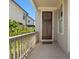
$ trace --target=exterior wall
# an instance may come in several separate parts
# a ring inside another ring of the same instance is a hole
[[[26,25],[26,13],[18,6],[11,0],[9,0],[9,19],[14,20],[18,22],[23,23],[23,25]],[[23,15],[25,14],[25,19],[23,19]]]
[[[70,55],[70,0],[68,0],[68,52]]]
[[[35,29],[36,33],[37,31],[39,35],[39,38],[40,40],[42,35],[41,30],[41,25],[42,27],[41,20],[41,11],[39,10],[37,10],[36,15],[35,26],[36,28]]]
[[[64,0],[64,25],[63,23],[64,27],[64,33],[62,34],[61,35],[58,31],[58,23],[57,22],[59,20],[55,19],[55,26],[54,26],[56,31],[54,32],[57,33],[56,36],[56,38],[60,46],[63,50],[65,52],[66,52],[68,55],[70,51],[68,50],[70,49],[69,46],[70,43],[69,42],[68,33],[69,35],[68,31],[69,33],[68,28],[68,19],[69,21],[68,14],[68,1],[66,0]],[[58,15],[58,10],[54,11],[57,12]],[[56,21],[56,20],[57,20],[57,21]]]
[[[34,25],[34,20],[29,16],[27,16],[27,25]]]
[[[54,40],[57,40],[57,31],[58,33],[57,26],[57,20],[58,22],[57,17],[57,13],[58,15],[57,10],[55,10],[54,13]]]

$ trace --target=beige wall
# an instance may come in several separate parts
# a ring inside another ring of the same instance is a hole
[[[11,20],[15,20],[15,21],[23,23],[25,25],[26,25],[26,21],[25,23],[26,19],[26,17],[23,21],[23,14],[26,14],[21,8],[16,5],[13,1],[9,0],[9,17]]]
[[[56,16],[58,14],[58,10],[55,11],[55,15],[54,14],[55,18],[54,22],[55,26],[54,25],[55,32],[54,30],[55,36],[55,40],[59,41],[58,42],[58,43],[65,53],[66,51],[67,55],[70,51],[69,49],[70,49],[69,43],[70,45],[69,40],[68,36],[69,37],[68,35],[69,33],[68,34],[69,30],[68,32],[68,25],[69,27],[68,22],[69,18],[68,17],[68,4],[67,0],[65,0],[64,3],[64,25],[63,23],[64,29],[64,33],[62,34],[58,32],[58,20],[60,20],[56,18],[59,16]]]
[[[40,33],[39,34],[39,40],[41,37],[41,11],[39,10],[36,11],[36,16],[35,25],[36,29],[35,27],[36,32]]]
[[[57,24],[58,26],[57,21],[58,20],[57,17],[58,14],[56,9],[54,12],[54,40],[57,40],[57,31],[58,33]]]

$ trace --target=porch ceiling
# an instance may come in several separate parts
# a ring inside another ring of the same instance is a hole
[[[33,1],[37,8],[38,7],[57,7],[58,5],[59,2],[60,4],[60,0],[33,0]]]

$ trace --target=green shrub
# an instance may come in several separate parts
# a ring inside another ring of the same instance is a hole
[[[13,20],[9,19],[9,36],[13,36],[26,33],[33,32],[35,31],[35,27],[29,27],[25,26],[22,24]]]

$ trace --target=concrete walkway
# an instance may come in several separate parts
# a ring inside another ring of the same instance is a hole
[[[28,57],[27,59],[69,59],[59,47],[56,43],[50,44],[48,44],[38,43],[34,49],[33,49],[31,53]]]

